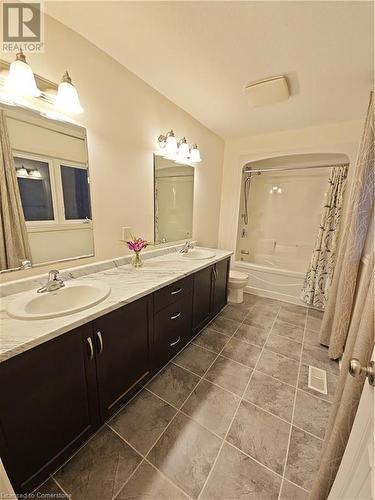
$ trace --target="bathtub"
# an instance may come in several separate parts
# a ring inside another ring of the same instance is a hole
[[[299,298],[303,284],[307,267],[306,260],[291,258],[290,256],[281,254],[279,255],[257,254],[251,256],[241,255],[241,258],[247,260],[237,260],[233,263],[232,268],[238,271],[243,272],[249,275],[249,281],[245,291],[253,294],[285,301],[296,304],[305,305]]]

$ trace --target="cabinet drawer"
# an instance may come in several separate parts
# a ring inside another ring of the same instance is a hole
[[[155,315],[154,324],[154,360],[157,366],[161,366],[172,357],[190,340],[192,324],[192,294],[188,294],[166,307]]]
[[[183,296],[191,292],[193,288],[193,274],[161,289],[154,293],[154,308],[155,312],[159,311],[165,307],[179,300]]]

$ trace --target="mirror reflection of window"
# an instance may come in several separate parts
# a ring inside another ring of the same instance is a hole
[[[0,217],[7,221],[6,228],[16,228],[8,231],[0,241],[0,272],[20,268],[25,261],[28,266],[43,265],[47,263],[94,256],[93,229],[91,209],[86,134],[86,130],[80,126],[43,117],[39,113],[14,106],[0,105],[0,122],[2,133],[0,137],[0,171],[7,180],[3,185],[1,195],[8,200],[7,209],[0,207]]]
[[[66,220],[70,220],[91,219],[91,213],[89,189],[87,169],[83,168],[61,165],[61,177],[63,194],[65,217]]]
[[[173,161],[155,155],[155,243],[163,243],[184,240],[192,238],[193,210],[194,184],[194,167],[179,164]]]
[[[24,216],[26,221],[45,221],[54,219],[54,215],[51,190],[49,163],[26,158],[14,157],[14,161],[16,169],[17,180],[20,192],[22,205]]]

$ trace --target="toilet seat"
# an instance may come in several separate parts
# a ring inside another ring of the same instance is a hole
[[[248,279],[248,275],[244,273],[238,271],[230,270],[229,276],[229,280],[233,282],[238,282],[243,281]]]

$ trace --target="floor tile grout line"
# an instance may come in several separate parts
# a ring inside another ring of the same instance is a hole
[[[303,428],[293,424],[291,420],[288,420],[266,409],[254,402],[249,400],[244,396],[242,400],[275,417],[288,424],[288,425],[292,425],[296,428],[305,432],[315,438],[322,440],[320,437]],[[182,413],[186,416],[192,419],[207,430],[214,434],[221,439],[225,439],[198,421],[192,416],[186,413],[183,408],[179,408],[172,403],[168,401],[148,388],[144,386],[144,390],[146,390],[159,399],[170,406],[178,412]],[[238,399],[241,399],[241,395],[235,393],[206,378],[200,377],[200,380],[197,386],[203,381],[208,383],[230,394]],[[295,390],[301,390],[302,392],[306,392],[289,384],[286,384],[273,377],[258,371],[256,372],[262,375],[264,375]],[[199,376],[184,367],[180,367],[191,373],[199,377]],[[245,366],[253,371],[255,371],[255,369]],[[110,426],[108,422],[107,425]],[[237,448],[234,444],[233,446]]]
[[[287,478],[283,478],[283,484],[285,480],[289,482],[298,488],[302,490],[309,495],[310,491],[299,485],[291,480]]]
[[[220,353],[218,353],[213,360],[204,373],[202,377],[201,378],[200,376],[198,381],[195,385],[192,390],[181,404],[178,409],[176,413],[172,418],[156,441],[150,449],[145,457],[145,461],[147,458],[154,447],[157,443],[162,437],[165,433],[166,431],[175,419],[184,405],[193,393],[204,376],[209,370],[213,365],[217,359],[219,357]],[[238,327],[237,328],[233,334],[230,338],[232,338],[236,331],[237,331]],[[191,341],[187,344],[189,345],[192,341]],[[224,349],[224,345],[223,348],[221,349]],[[171,483],[175,484],[174,482]],[[157,470],[159,470],[158,467]],[[181,489],[180,486],[179,489]]]
[[[200,379],[187,397],[183,402],[179,409],[177,409],[176,413],[150,449],[148,453],[150,452],[155,445],[178,414],[183,406],[192,394],[200,382],[203,379],[211,383],[213,383],[204,377],[210,369],[217,360],[221,354],[225,346],[235,335],[247,317],[253,310],[257,304],[254,304],[248,309],[247,313],[242,321],[234,320],[229,318],[225,318],[237,323],[238,325],[233,334],[227,335],[223,333],[218,331],[211,327],[210,328],[223,335],[229,338],[228,340],[219,353],[213,353],[217,355],[201,377],[193,372],[192,373]],[[53,473],[50,477],[51,477],[65,494],[69,496],[64,490],[55,478],[54,475],[60,470],[76,456],[104,427],[107,427],[117,434],[109,424],[110,421],[128,405],[131,401],[137,397],[142,390],[146,389],[151,392],[146,386],[142,386],[132,397],[132,398],[119,408],[119,410],[112,415],[110,420],[106,422],[96,430],[96,432],[84,443],[59,467]],[[182,351],[180,351],[164,366],[159,370],[153,376],[147,383],[147,385],[160,374],[164,368],[176,358]],[[243,393],[244,393],[248,386],[255,370],[255,366],[254,368],[249,367],[229,358],[226,358],[234,362],[253,370],[252,371]],[[279,307],[267,336],[267,340],[272,330],[274,324],[276,320],[281,307],[280,305]],[[204,329],[203,329],[195,335],[188,343],[185,348],[192,343],[195,338],[201,334]],[[221,311],[203,328],[208,328],[221,313]],[[137,468],[139,467],[144,460],[152,466],[158,470],[145,456]],[[160,471],[168,480],[168,481],[182,491],[181,488],[176,485]],[[264,349],[264,345],[260,354],[256,364],[257,365]],[[238,398],[240,398],[239,405],[243,398],[236,394],[232,393]],[[232,392],[216,384],[214,384],[228,392]],[[222,447],[222,444],[216,458],[215,464]],[[234,417],[228,428],[228,432],[234,419]],[[209,475],[210,475],[215,465],[213,465],[210,471]],[[138,451],[134,448],[135,451],[141,456],[142,456]],[[161,399],[159,395],[152,393]],[[201,494],[204,488],[204,486],[200,493]],[[179,367],[181,368],[186,370],[184,367]],[[224,442],[224,439],[220,438],[223,442]],[[126,482],[123,486],[128,482],[129,478]],[[171,406],[176,409],[172,404]],[[121,490],[116,494],[118,495]],[[238,407],[235,413],[237,413]],[[166,403],[171,404],[166,401]],[[203,426],[197,422],[199,425]],[[207,429],[209,432],[213,433]],[[184,492],[185,496],[187,494]]]
[[[287,382],[280,380],[277,378],[273,376],[259,370],[259,368],[253,370],[255,371],[259,374],[266,377],[271,378],[271,379],[283,384],[294,389],[297,387]]]
[[[315,398],[316,399],[329,403],[331,405],[334,403],[328,399],[325,399],[310,392],[306,390],[299,387],[297,387],[298,390]]]
[[[222,449],[227,439],[228,434],[230,430],[235,419],[242,401],[243,401],[243,397],[252,379],[255,370],[264,350],[264,345],[259,356],[256,364],[250,375],[249,379],[245,386],[236,409],[231,420],[226,433],[224,437],[223,441],[219,449],[215,459],[207,477],[202,487],[197,500],[200,500],[202,494],[216,465]],[[271,327],[269,331],[265,342],[267,342],[269,336],[277,319],[281,306],[279,308],[276,314]]]
[[[279,492],[278,500],[281,500],[281,494],[284,482],[285,479],[289,480],[285,476],[287,465],[291,440],[291,437],[293,428],[295,411],[297,399],[298,391],[298,387],[301,370],[302,363],[303,347],[301,350],[299,363],[297,377],[296,388],[293,405],[291,421],[292,424],[290,428],[287,447],[285,457],[285,459],[282,476],[283,476]],[[305,322],[302,340],[302,346],[304,345],[304,341],[306,332],[307,318],[307,312],[305,318]]]
[[[233,448],[242,454],[249,458],[263,468],[267,470],[273,474],[277,476],[282,480],[282,475],[273,470],[268,466],[264,464],[246,452],[242,450],[232,443],[228,441],[224,440],[224,444],[225,444]]]
[[[87,440],[52,473],[50,477],[52,477],[56,482],[55,474],[59,471],[66,465],[92,440],[96,437],[103,428],[107,426],[108,423],[137,397],[141,391],[145,389],[150,382],[157,377],[167,365],[183,351],[179,351],[174,357],[169,360],[167,364],[162,367],[148,380],[146,385],[139,388],[132,397],[113,414],[108,421],[104,422]],[[192,338],[184,348],[191,344],[192,340],[196,338],[202,331],[203,329]],[[212,321],[221,313],[219,313],[210,321]],[[217,356],[213,362],[214,363],[218,356]],[[194,387],[193,392],[198,384]],[[171,419],[173,420],[176,415]],[[171,422],[169,422],[168,427]]]
[[[146,455],[137,450],[132,444],[108,424],[105,424],[124,442],[136,452],[142,459],[135,469],[129,477],[117,492],[112,498],[112,500],[115,500],[122,490],[135,474],[142,464],[145,462],[152,466],[156,470],[174,486],[180,491],[182,492],[190,498],[192,498],[172,481],[160,470],[146,458],[149,452],[155,445],[161,436],[164,432],[164,429],[155,440],[149,449]]]
[[[126,480],[124,483],[116,492],[111,498],[111,500],[115,500],[124,488],[136,473],[144,462],[145,460],[142,456],[141,459],[139,463],[135,468],[130,475]]]
[[[164,473],[153,464],[149,461],[147,457],[146,458],[145,456],[144,461],[148,464],[159,473],[172,485],[176,488],[188,498],[188,499],[193,500],[193,498],[180,487],[176,484]]]
[[[168,423],[166,427],[165,427],[163,431],[149,450],[144,458],[144,460],[149,461],[147,458],[154,447],[161,438],[172,423],[180,412],[180,411],[186,402],[190,397],[193,393],[202,379],[204,377],[198,377],[200,376],[196,375],[199,379],[191,391],[178,408],[173,406],[173,408],[177,409],[176,413],[174,415]],[[215,362],[219,356],[220,354],[219,352],[215,357],[211,364],[209,365],[207,369],[204,373],[203,375],[205,375]],[[160,472],[158,468],[150,462],[153,466],[155,468]],[[237,328],[233,334],[230,338],[233,336],[236,331],[237,331],[238,327]],[[153,394],[149,389],[145,386],[146,389]],[[187,344],[187,345],[191,344],[192,340]],[[175,483],[169,479],[172,483],[173,484],[175,485]],[[181,489],[180,487],[176,485],[179,489]],[[147,386],[150,383],[148,382]],[[199,335],[200,331],[199,333],[196,335]],[[199,423],[196,425],[200,425]],[[122,486],[125,486],[126,482],[125,484]],[[221,349],[224,349],[224,345],[223,348]],[[172,360],[168,363],[169,364]],[[154,395],[157,396],[157,394]],[[201,426],[201,427],[205,428],[202,426]]]
[[[299,360],[296,359],[286,355],[276,350],[272,349],[267,345],[265,345],[265,348],[266,350],[283,357],[289,360],[293,361],[297,363],[299,363]],[[302,348],[301,350],[302,353]],[[302,347],[302,345],[300,346]]]
[[[51,475],[50,477],[56,484],[59,488],[67,497],[67,498],[71,498],[73,496],[70,494],[68,494],[58,481],[55,477]]]
[[[272,335],[283,339],[288,341],[293,342],[302,346],[302,340],[300,341],[293,339],[284,335],[280,335],[274,332]]]
[[[193,416],[188,414],[183,408],[179,409],[173,405],[156,394],[149,390],[152,394],[171,406],[178,412],[179,412],[193,421],[208,431],[213,434],[221,440],[223,440],[223,437],[218,434],[214,431],[210,429],[200,422]],[[221,389],[238,398],[239,398],[239,396],[232,393],[215,384],[213,384],[205,379],[202,379],[200,382],[203,380]],[[150,450],[152,449],[151,447]]]
[[[288,360],[294,361],[295,363],[299,363],[299,360],[297,360],[294,358],[289,357],[282,353],[271,349],[265,344],[264,347],[267,351],[271,352]],[[301,350],[301,355],[302,353],[302,348]]]

